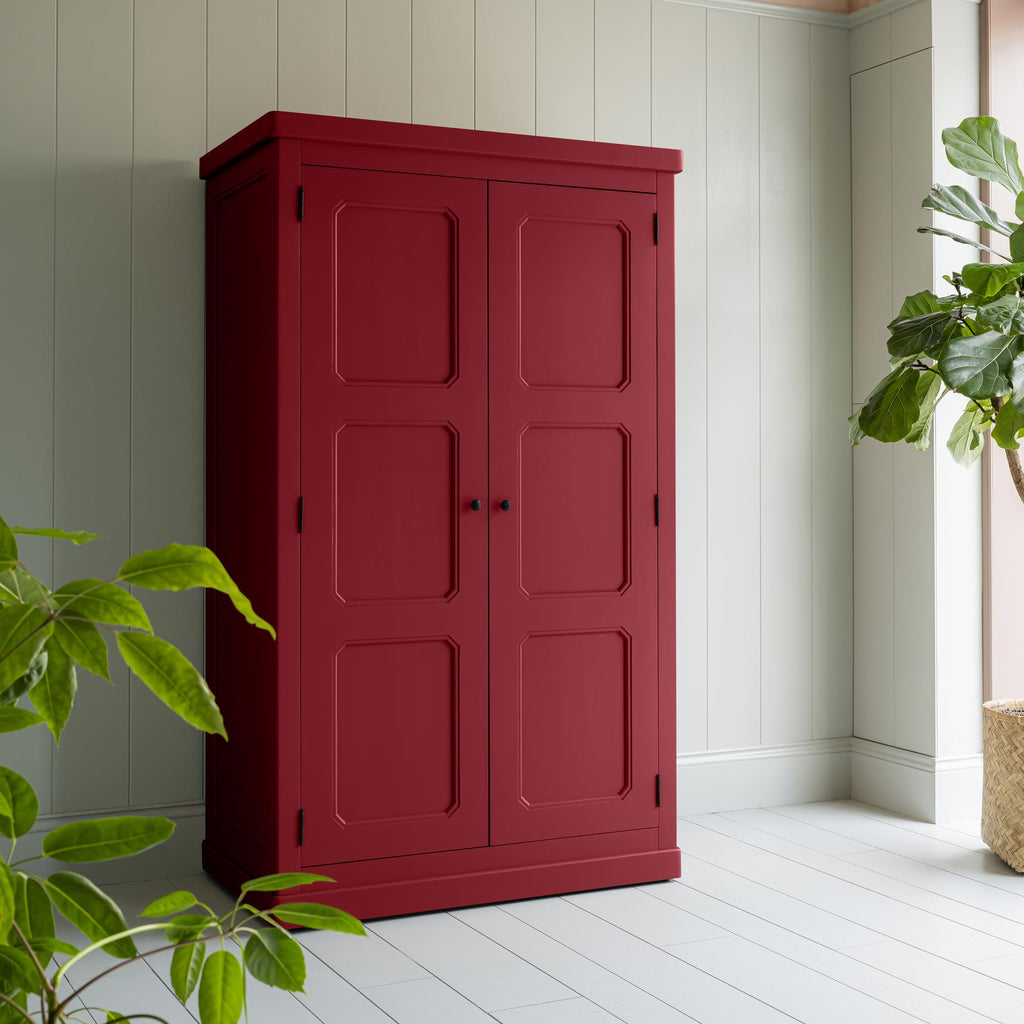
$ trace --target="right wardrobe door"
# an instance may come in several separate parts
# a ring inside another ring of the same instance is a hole
[[[490,644],[491,844],[502,844],[657,827],[656,778],[658,760],[657,611],[657,452],[655,196],[650,194],[491,182],[489,195]]]

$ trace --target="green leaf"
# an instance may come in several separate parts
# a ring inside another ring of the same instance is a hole
[[[895,370],[885,377],[871,394],[860,412],[859,423],[865,434],[884,442],[902,440],[912,428],[920,413],[916,390],[919,373],[916,369]]]
[[[201,587],[214,589],[226,594],[247,622],[265,630],[276,637],[273,627],[254,612],[251,604],[232,579],[216,555],[204,546],[172,544],[164,548],[142,552],[129,558],[120,569],[119,578],[132,585],[157,590],[179,590]]]
[[[1017,294],[1011,294],[999,298],[987,304],[978,307],[975,317],[978,324],[1007,335],[1011,335],[1024,333],[1024,298]]]
[[[300,902],[282,904],[273,908],[270,913],[281,921],[293,925],[360,935],[366,935],[365,929],[359,920],[340,909],[316,903]]]
[[[889,326],[892,333],[888,343],[888,350],[894,359],[900,360],[927,354],[932,347],[940,343],[946,325],[950,319],[950,311],[941,310],[903,319],[896,318]]]
[[[950,231],[942,228],[927,226],[921,226],[916,229],[918,233],[932,234],[949,238],[962,244],[991,253],[1003,260],[1005,256],[997,250],[978,241]]]
[[[185,721],[203,731],[227,737],[222,717],[213,695],[202,676],[171,643],[147,633],[122,632],[117,634],[117,643],[125,662],[152,691]]]
[[[1011,394],[1010,399],[1017,408],[1024,409],[1024,352],[1020,352],[1012,361],[1007,373]]]
[[[0,706],[13,706],[20,698],[31,690],[43,676],[48,662],[48,656],[45,650],[37,654],[30,665],[27,672],[13,683],[5,690],[0,693]]]
[[[10,811],[0,815],[0,834],[9,839],[21,837],[30,830],[38,815],[38,801],[31,785],[23,776],[5,766],[0,766],[0,792],[3,796]]]
[[[215,923],[217,919],[207,914],[190,913],[192,914],[182,914],[167,922],[166,936],[171,943],[189,942],[197,938],[206,928]]]
[[[28,954],[20,950],[5,946],[0,946],[0,990],[24,990],[31,993],[39,991],[42,987],[41,980]]]
[[[48,956],[54,953],[60,953],[65,955],[72,956],[79,952],[78,948],[70,943],[54,938],[33,938],[31,942],[32,948],[39,954],[44,952]]]
[[[930,194],[922,203],[922,207],[939,211],[960,219],[974,223],[1004,235],[1009,236],[1016,225],[1012,226],[1005,221],[990,207],[959,185],[947,186],[934,184]]]
[[[0,944],[6,941],[11,925],[15,918],[15,907],[17,888],[15,877],[4,861],[0,858]]]
[[[69,582],[55,592],[54,597],[63,614],[100,622],[137,628],[150,632],[152,628],[144,609],[138,600],[121,587],[98,579],[89,578]]]
[[[43,840],[42,849],[43,854],[61,862],[70,863],[94,862],[131,856],[166,841],[174,831],[175,824],[165,817],[124,816],[72,822],[52,829]]]
[[[275,928],[255,930],[246,943],[244,953],[244,965],[252,976],[267,985],[291,991],[303,991],[306,972],[305,961],[301,946],[286,933]]]
[[[1017,262],[1024,262],[1024,224],[1022,226],[1014,230],[1010,237],[1010,256],[1012,261]]]
[[[997,414],[991,432],[992,440],[1003,449],[1016,450],[1020,447],[1016,439],[1018,434],[1024,427],[1024,413],[1019,412],[1011,401],[1007,401],[1000,408]]]
[[[956,462],[966,467],[970,466],[980,457],[984,442],[983,428],[987,421],[986,413],[971,403],[955,424],[946,445]]]
[[[69,716],[77,689],[77,681],[74,663],[60,645],[51,637],[47,644],[46,653],[48,657],[45,671],[38,683],[31,688],[29,696],[35,708],[45,719],[58,745]]]
[[[859,411],[848,417],[849,438],[851,446],[855,446],[859,445],[861,439],[866,436],[863,430],[860,426],[860,413]]]
[[[100,536],[86,531],[66,531],[54,528],[30,528],[15,526],[10,529],[13,534],[33,535],[52,538],[69,540],[78,546],[100,538]]]
[[[257,877],[243,883],[241,887],[241,892],[256,891],[263,891],[274,892],[318,882],[334,882],[333,878],[316,874],[300,872],[280,873]]]
[[[93,942],[99,942],[121,932],[126,931],[128,927],[123,914],[114,902],[88,879],[74,872],[63,871],[52,874],[43,880],[44,886],[53,903],[62,915]],[[112,956],[125,959],[137,956],[138,952],[132,936],[124,936],[114,942],[104,945],[103,949]]]
[[[997,264],[987,263],[971,263],[964,266],[962,272],[963,281],[972,292],[985,296],[994,296],[1004,287],[1024,274],[1024,263]]]
[[[947,158],[953,166],[974,176],[1003,185],[1015,196],[1024,189],[1024,180],[1018,162],[1017,145],[1003,135],[995,117],[966,117],[957,128],[948,128],[942,131],[942,140],[945,146]]]
[[[84,619],[60,618],[54,622],[54,636],[65,652],[80,666],[90,672],[110,682],[107,646],[98,628],[91,622]]]
[[[16,566],[0,573],[0,600],[12,600],[19,603],[34,604],[49,608],[50,604],[50,592],[44,584],[20,566]]]
[[[177,947],[173,954],[170,969],[170,978],[174,992],[182,1003],[186,1003],[194,990],[199,979],[205,955],[205,943],[198,942]]]
[[[18,871],[14,876],[15,897],[14,902],[14,919],[25,935],[33,940],[48,940],[55,938],[55,922],[51,903],[42,883],[37,879]]]
[[[30,710],[16,707],[0,706],[0,733],[12,732],[21,730],[42,723],[44,719]]]
[[[21,991],[9,995],[18,1008],[27,1012],[23,1013],[9,1004],[0,1005],[0,1024],[23,1024],[27,1017],[28,993]]]
[[[4,520],[0,516],[0,570],[12,567],[18,562],[18,548],[15,536]]]
[[[924,451],[929,447],[931,423],[936,408],[941,398],[942,381],[938,373],[922,373],[917,385],[917,396],[921,411],[917,420],[905,438],[906,443],[913,444],[918,450]]]
[[[138,916],[143,917],[161,917],[176,914],[198,903],[196,896],[190,892],[182,890],[177,890],[150,903]]]
[[[4,690],[26,673],[36,656],[41,650],[53,628],[46,611],[33,605],[0,606],[0,691]]]
[[[1004,393],[1009,387],[1005,373],[1013,359],[1021,350],[1022,342],[1020,338],[1006,336],[994,331],[989,331],[978,335],[969,335],[951,339],[946,345],[938,361],[938,368],[947,385],[967,397],[976,398],[986,398]]]
[[[201,1024],[236,1024],[241,1014],[243,1001],[243,986],[242,969],[237,959],[227,951],[217,950],[208,957],[203,967],[199,989],[198,1000]]]

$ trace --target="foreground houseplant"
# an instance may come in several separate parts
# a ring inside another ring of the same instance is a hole
[[[78,985],[78,998],[109,1023],[162,1019],[146,1012],[88,1006],[91,984],[140,957],[172,950],[170,985],[183,1003],[197,989],[201,1024],[236,1024],[244,1007],[246,974],[270,986],[301,991],[306,973],[303,950],[281,925],[308,926],[364,935],[361,924],[343,911],[313,903],[293,902],[260,912],[246,901],[249,891],[278,891],[330,878],[304,873],[265,876],[246,883],[232,910],[220,917],[190,893],[180,890],[155,901],[141,913],[148,921],[131,928],[117,905],[87,878],[69,869],[38,878],[30,868],[39,857],[17,858],[17,843],[35,824],[39,804],[29,781],[11,769],[0,765],[0,835],[9,840],[9,850],[0,853],[0,1024],[54,1024],[75,1019],[66,972],[102,952],[119,960]],[[57,742],[68,720],[77,688],[76,664],[109,682],[107,643],[101,630],[113,633],[121,656],[137,677],[186,722],[206,732],[227,736],[216,700],[199,673],[173,645],[154,635],[144,608],[124,585],[156,590],[179,590],[202,586],[223,592],[249,623],[273,633],[272,627],[259,617],[214,554],[202,546],[171,545],[131,556],[112,580],[80,579],[50,591],[20,562],[16,534],[36,534],[81,545],[97,538],[92,533],[10,527],[0,518],[0,733],[47,725]],[[73,822],[53,829],[43,838],[41,855],[66,865],[131,856],[167,840],[175,825],[163,817],[124,816]],[[55,938],[55,909],[90,941],[82,948]],[[145,932],[164,932],[168,943],[140,954],[133,937]],[[26,695],[35,711],[16,705]],[[217,939],[217,948],[206,956],[206,943]],[[240,958],[227,948],[229,942],[241,949]]]
[[[1009,255],[940,227],[922,227],[917,230],[945,236],[989,254],[991,262],[971,262],[944,277],[953,291],[940,297],[928,289],[907,297],[889,328],[890,372],[875,387],[860,410],[850,418],[850,438],[855,445],[865,436],[886,442],[907,441],[922,450],[928,448],[933,417],[939,404],[953,394],[965,402],[963,411],[953,427],[946,445],[956,461],[968,467],[980,457],[987,435],[1004,450],[1017,494],[1024,503],[1024,477],[1019,454],[1020,440],[1024,435],[1024,223],[1024,182],[1015,142],[1005,137],[993,117],[972,117],[941,133],[947,157],[953,167],[1006,189],[1014,197],[1016,221],[1006,220],[960,186],[934,185],[922,205],[1007,238]],[[1024,702],[991,702],[984,706],[984,768],[982,837],[995,853],[1018,871],[1024,871],[1024,765],[1019,753],[1024,747]]]

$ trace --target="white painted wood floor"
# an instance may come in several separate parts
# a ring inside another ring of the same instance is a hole
[[[884,1024],[917,1021],[939,1024],[1019,1023],[1024,1017],[1024,880],[999,861],[978,838],[977,822],[927,825],[859,803],[844,801],[694,816],[680,821],[682,880],[371,922],[369,939],[308,931],[294,933],[307,949],[307,991],[297,996],[249,984],[248,1019],[256,1024],[478,1024],[497,1020],[506,1024],[683,1024],[759,1024],[795,1020],[817,1024]],[[139,963],[92,987],[89,1000],[126,1012],[149,1011],[177,1024],[198,1020],[194,1002],[182,1008],[164,982],[170,962],[166,956],[149,966]],[[172,888],[188,888],[210,901],[227,899],[206,876],[106,886],[129,913]]]

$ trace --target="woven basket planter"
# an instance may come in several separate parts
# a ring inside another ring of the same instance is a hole
[[[981,832],[982,839],[996,855],[1018,872],[1024,872],[1024,700],[987,701],[983,706],[983,751],[984,773]]]

